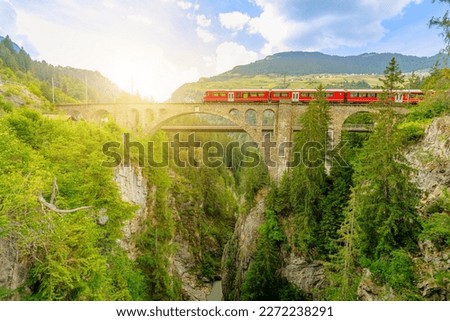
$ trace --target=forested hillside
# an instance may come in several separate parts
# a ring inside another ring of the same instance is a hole
[[[7,97],[8,92],[14,93],[18,85],[26,86],[28,90],[41,100],[56,104],[71,103],[100,102],[140,101],[139,97],[133,96],[121,90],[108,79],[103,76],[98,72],[87,70],[78,69],[70,67],[54,66],[44,61],[35,61],[31,59],[29,55],[23,48],[19,48],[7,35],[0,43],[0,78],[1,90],[5,92]],[[26,104],[26,100],[22,103]]]
[[[233,69],[214,78],[222,79],[235,74],[246,76],[267,74],[290,75],[329,74],[381,74],[391,58],[395,58],[403,72],[411,72],[425,69],[429,69],[436,65],[439,56],[425,57],[406,56],[401,54],[391,53],[368,53],[355,56],[334,56],[316,52],[284,52],[268,56],[264,59],[246,65],[234,67]]]

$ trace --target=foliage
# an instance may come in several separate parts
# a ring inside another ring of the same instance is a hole
[[[412,122],[405,122],[400,125],[399,126],[399,133],[401,137],[402,143],[405,145],[413,143],[417,143],[424,135],[426,126],[423,122],[414,121],[410,121]]]
[[[175,251],[172,241],[174,236],[175,226],[173,215],[168,203],[168,193],[171,183],[168,172],[168,168],[164,167],[146,167],[147,175],[149,180],[156,188],[153,201],[154,214],[153,219],[145,221],[146,227],[145,231],[139,236],[138,244],[141,254],[138,259],[138,263],[139,267],[144,273],[147,286],[146,294],[148,300],[175,300],[181,297],[180,283],[170,272],[167,268],[169,265],[169,258]],[[155,159],[161,159],[163,151],[162,146],[162,142],[166,140],[165,136],[162,132],[158,132],[150,139],[155,142],[153,152]]]
[[[296,157],[300,157],[301,162],[298,166],[294,167],[292,171],[290,199],[291,206],[295,214],[298,230],[296,246],[302,253],[307,254],[316,244],[317,233],[322,215],[320,203],[323,198],[327,180],[325,170],[325,166],[328,126],[330,119],[329,112],[329,108],[325,98],[325,93],[321,87],[318,87],[317,99],[309,104],[305,113],[300,116],[300,122],[303,130],[294,137],[294,153]]]
[[[442,17],[432,17],[429,22],[429,27],[437,26],[438,28],[442,29],[442,31],[441,35],[442,35],[446,44],[446,46],[445,50],[449,53],[450,45],[450,22],[449,11],[448,9]],[[441,2],[450,4],[450,0],[438,0]],[[437,0],[431,0],[434,2]]]
[[[409,180],[410,169],[401,160],[399,151],[401,142],[398,135],[395,117],[392,111],[388,110],[381,114],[374,132],[365,145],[355,163],[354,186],[354,193],[350,202],[357,218],[357,222],[361,229],[359,244],[361,255],[371,258],[379,258],[398,248],[415,249],[417,237],[420,227],[415,207],[418,201],[418,191]],[[380,144],[383,148],[379,148]]]
[[[395,250],[386,257],[381,258],[371,262],[370,267],[371,272],[372,272],[377,280],[385,284],[389,285],[400,294],[405,289],[410,289],[412,290],[415,283],[415,277],[414,273],[413,262],[409,254],[403,250]]]
[[[131,268],[132,263],[124,255],[122,249],[118,247],[116,240],[121,237],[121,224],[133,214],[133,207],[121,201],[117,187],[113,180],[113,172],[109,169],[98,166],[98,161],[102,156],[99,146],[111,137],[111,133],[84,123],[70,123],[45,119],[38,112],[24,108],[9,112],[0,119],[0,140],[2,148],[0,155],[0,221],[2,221],[3,235],[15,241],[20,251],[21,258],[29,262],[31,269],[27,282],[31,290],[28,298],[42,300],[108,300],[123,299],[130,300],[140,298],[141,275]],[[37,195],[42,192],[44,199],[50,200],[50,193],[55,197],[54,205],[62,209],[70,209],[90,205],[91,209],[65,214],[60,214],[47,209],[38,202]],[[103,227],[97,224],[99,209],[106,209],[109,221]],[[53,178],[57,179],[58,188],[56,194],[51,193]],[[120,274],[122,278],[116,278]]]
[[[379,78],[382,83],[382,87],[387,93],[391,93],[396,89],[400,89],[405,80],[404,78],[405,78],[400,69],[395,57],[392,57],[388,65],[384,71],[384,78]]]
[[[423,223],[423,230],[419,236],[420,240],[428,240],[432,241],[439,251],[450,246],[450,196],[447,190],[440,198],[427,208],[427,212],[431,214]]]

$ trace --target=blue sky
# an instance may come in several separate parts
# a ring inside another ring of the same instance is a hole
[[[429,56],[436,54],[444,45],[438,30],[428,28],[427,23],[432,16],[442,16],[450,6],[429,0],[223,0],[155,0],[145,1],[123,0],[78,1],[62,0],[0,0],[0,35],[8,35],[31,54],[33,58],[46,61],[53,64],[98,70],[123,88],[160,101],[167,99],[173,90],[184,83],[196,81],[201,77],[214,75],[226,71],[239,64],[245,64],[281,51],[317,51],[337,55],[353,55],[368,52],[397,52],[410,55]]]

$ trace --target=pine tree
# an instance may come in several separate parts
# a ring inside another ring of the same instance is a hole
[[[309,104],[306,111],[300,118],[300,123],[302,130],[296,137],[294,143],[294,153],[301,156],[301,163],[292,170],[291,196],[290,198],[293,210],[296,217],[298,232],[297,239],[297,246],[299,250],[305,254],[312,248],[317,245],[316,239],[319,225],[322,214],[320,204],[324,194],[327,182],[327,178],[325,170],[325,163],[327,140],[327,132],[330,119],[329,108],[323,87],[319,87],[316,95],[316,99]]]
[[[400,69],[396,60],[393,56],[388,65],[384,71],[384,78],[379,79],[383,84],[382,88],[387,92],[388,96],[392,95],[392,92],[397,89],[400,89],[405,80],[401,70]]]
[[[441,17],[432,17],[429,22],[429,27],[437,27],[443,30],[441,34],[443,37],[446,44],[446,46],[444,50],[448,53],[450,53],[450,22],[449,11],[447,10],[445,14]],[[441,2],[450,4],[450,0],[438,0]],[[436,0],[432,0],[432,2],[436,2]]]
[[[377,127],[363,148],[355,164],[354,189],[350,202],[351,206],[350,211],[354,212],[360,231],[358,244],[361,255],[369,259],[378,259],[384,256],[388,256],[394,249],[402,249],[413,250],[416,246],[417,236],[420,230],[420,225],[416,209],[418,198],[418,192],[416,188],[409,180],[411,170],[403,161],[400,153],[401,139],[397,131],[395,116],[392,110],[386,110],[380,115]]]

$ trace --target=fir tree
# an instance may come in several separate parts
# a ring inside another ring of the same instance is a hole
[[[402,160],[400,152],[401,140],[397,132],[395,116],[391,110],[386,110],[380,115],[378,124],[374,132],[363,148],[355,164],[354,189],[350,202],[351,206],[349,213],[356,216],[356,221],[361,230],[358,245],[362,256],[371,259],[377,259],[390,254],[393,250],[402,248],[412,250],[416,247],[417,236],[420,230],[420,226],[415,206],[418,201],[418,191],[409,180],[411,170]]]
[[[300,119],[302,130],[296,137],[294,143],[294,151],[296,155],[301,157],[301,163],[293,169],[292,173],[291,194],[291,200],[292,208],[295,214],[298,228],[297,243],[298,249],[305,254],[311,249],[317,245],[316,238],[322,214],[320,203],[324,196],[327,181],[325,169],[325,163],[327,140],[327,132],[330,119],[329,108],[323,88],[319,86],[315,99],[308,105],[307,109]]]
[[[388,97],[395,89],[400,89],[402,85],[404,82],[404,76],[401,71],[395,58],[393,56],[388,65],[384,71],[384,78],[379,79],[383,84],[382,88],[388,93]]]
[[[437,27],[441,29],[442,31],[441,35],[442,35],[446,44],[446,46],[445,50],[449,53],[450,53],[450,22],[449,11],[447,10],[445,14],[441,17],[432,17],[429,22],[429,27]],[[447,3],[450,4],[450,0],[439,0],[439,2]],[[436,2],[436,0],[432,0],[432,2]]]

